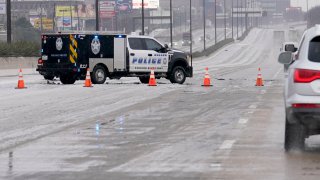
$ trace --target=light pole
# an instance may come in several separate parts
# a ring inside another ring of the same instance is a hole
[[[6,0],[6,6],[7,22],[7,43],[9,43],[10,44],[12,40],[11,39],[11,0]]]
[[[144,19],[144,0],[142,0],[142,35],[145,35],[145,31],[144,28],[145,24]]]
[[[190,0],[190,43],[191,41],[190,46],[190,50],[191,64],[191,68],[192,66],[192,39],[193,41],[192,34],[192,0]]]
[[[215,22],[214,20],[215,24],[215,44],[217,44],[217,14],[216,9],[217,11],[216,4],[216,0],[214,2],[214,6],[215,18]]]
[[[239,22],[239,0],[237,0],[237,40],[239,37],[239,32],[238,34],[239,26],[238,28]]]
[[[173,23],[172,8],[172,0],[170,0],[170,39],[171,49],[173,46]]]
[[[233,25],[234,27],[233,17],[234,19],[233,14],[233,0],[231,0],[231,21],[232,35],[232,40],[234,37],[234,28]]]
[[[206,49],[206,16],[205,15],[206,13],[205,8],[206,10],[205,5],[205,0],[203,0],[203,31],[204,35],[203,33],[204,47],[204,52]]]
[[[99,0],[95,0],[96,9],[95,7],[95,9],[96,13],[95,11],[96,19],[96,28],[95,26],[96,31],[99,31]],[[71,26],[72,28],[72,25]]]
[[[226,39],[226,0],[224,0],[224,29],[225,41]]]

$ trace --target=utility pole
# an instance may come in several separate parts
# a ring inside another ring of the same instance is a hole
[[[206,10],[205,5],[205,0],[203,0],[203,31],[204,35],[203,33],[204,47],[204,52],[206,49],[206,12],[205,8]]]
[[[96,17],[96,31],[99,31],[99,0],[95,0],[95,4],[96,6],[95,10],[96,12],[95,11]],[[72,28],[72,25],[71,26]]]
[[[233,9],[234,5],[233,4],[233,0],[231,0],[231,20],[232,34],[232,40],[234,37],[234,26],[233,28],[234,24],[234,20],[233,17],[234,19],[233,13]]]
[[[42,34],[43,30],[43,22],[42,15],[43,17],[42,12],[42,3],[40,3],[40,31]]]
[[[190,43],[191,41],[190,45],[190,49],[191,63],[191,68],[192,66],[192,56],[193,58],[192,53],[193,53],[192,50],[192,43],[193,45],[192,41],[193,43],[192,32],[192,0],[190,0]]]
[[[172,0],[170,0],[170,37],[171,49],[173,46],[173,23],[172,8]]]
[[[12,34],[11,30],[12,32],[11,27],[11,0],[6,0],[6,6],[7,22],[7,43],[9,43],[10,44],[12,40],[11,39],[11,32]]]
[[[238,18],[239,20],[239,0],[237,0],[237,40],[239,37],[238,29],[240,28],[238,28],[239,22]]]
[[[72,12],[72,8],[71,1],[69,6],[70,12],[70,17],[71,27],[70,28],[72,32],[73,29],[73,19]]]
[[[225,41],[226,39],[226,0],[224,0],[224,29]]]
[[[245,0],[245,33],[248,29],[248,18],[247,5],[247,0]]]
[[[144,19],[145,21],[144,14],[144,0],[142,0],[142,35],[145,35],[145,31],[144,29],[145,27],[144,28],[145,24]]]
[[[214,6],[215,16],[215,44],[217,44],[217,14],[216,9],[217,11],[216,4],[216,0],[213,2],[215,2]]]

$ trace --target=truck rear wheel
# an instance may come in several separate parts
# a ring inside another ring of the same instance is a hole
[[[140,77],[139,78],[139,79],[142,84],[146,84],[149,83],[149,78],[147,77],[142,76]]]
[[[60,81],[64,84],[74,84],[76,80],[73,76],[69,75],[61,75],[60,77]]]
[[[186,73],[184,68],[180,66],[177,66],[173,68],[170,78],[170,82],[173,83],[183,84],[185,82],[186,78]]]
[[[96,66],[95,66],[94,70],[93,68],[92,76],[91,76],[93,84],[101,84],[105,83],[107,76],[107,72],[105,68],[102,66],[98,65]]]
[[[305,137],[306,131],[304,126],[298,123],[296,124],[290,124],[286,118],[285,131],[285,149],[286,151],[295,150],[302,150],[304,149],[305,141]]]

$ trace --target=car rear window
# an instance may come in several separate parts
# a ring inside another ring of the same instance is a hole
[[[320,62],[320,36],[314,38],[310,41],[309,48],[308,59],[311,61],[316,62]]]

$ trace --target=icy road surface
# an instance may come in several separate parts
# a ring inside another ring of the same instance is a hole
[[[245,40],[227,46],[211,56],[194,60],[195,77],[187,80],[184,85],[171,84],[166,80],[160,80],[157,87],[150,87],[139,83],[138,78],[123,78],[119,80],[109,80],[103,85],[96,85],[92,88],[83,88],[83,81],[79,81],[74,85],[62,85],[57,81],[50,85],[39,75],[24,75],[27,89],[15,90],[18,77],[0,77],[0,124],[0,179],[53,179],[107,179],[114,180],[137,179],[168,180],[209,179],[318,179],[320,172],[319,162],[320,140],[316,136],[307,140],[307,151],[295,154],[286,154],[283,149],[284,123],[284,112],[282,96],[283,68],[276,60],[280,46],[273,38],[273,29],[254,29]],[[209,67],[213,87],[207,88],[201,87],[205,67]],[[258,67],[261,67],[266,86],[254,87]]]

